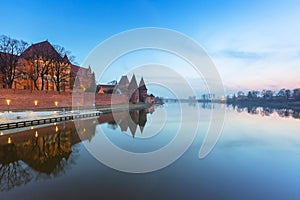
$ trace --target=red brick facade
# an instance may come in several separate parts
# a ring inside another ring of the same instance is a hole
[[[66,92],[44,91],[16,90],[18,89],[0,89],[0,110],[4,111],[8,109],[7,100],[8,99],[11,101],[9,106],[10,110],[30,109],[49,108],[72,107],[72,103],[74,107],[75,106],[93,107],[93,104],[96,103],[96,105],[105,105],[127,103],[129,98],[125,95],[119,94],[99,94],[84,92],[78,92],[74,93]],[[37,101],[37,106],[34,105],[34,101]],[[58,102],[56,107],[55,102]]]
[[[70,92],[73,88],[75,82],[76,76],[78,80],[76,82],[79,87],[85,91],[89,91],[94,89],[95,85],[93,85],[95,82],[95,76],[90,67],[89,68],[85,68],[75,65],[71,63],[65,54],[62,58],[61,52],[59,53],[48,41],[44,41],[39,43],[33,44],[29,47],[18,57],[17,56],[18,62],[16,69],[16,75],[11,89],[32,90],[38,90],[57,91]],[[8,88],[3,79],[4,75],[0,73],[0,88]]]
[[[122,94],[128,96],[129,102],[132,103],[141,103],[139,102],[148,103],[154,103],[154,97],[152,94],[150,95],[147,94],[147,87],[142,77],[140,81],[138,86],[135,75],[133,75],[130,82],[129,82],[128,78],[125,74],[124,76],[122,76],[119,82],[114,85],[105,85],[101,84],[97,86],[96,92],[99,94]]]

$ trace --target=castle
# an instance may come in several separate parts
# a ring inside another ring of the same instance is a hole
[[[154,98],[155,98],[153,94],[148,95],[147,92],[147,88],[143,78],[142,77],[140,81],[138,86],[135,75],[133,74],[130,83],[128,77],[125,75],[123,75],[118,83],[111,85],[107,85],[101,84],[97,86],[96,92],[99,94],[122,94],[128,96],[128,99],[130,103],[154,103]]]
[[[7,75],[0,73],[0,88],[6,89],[11,88],[11,89],[32,90],[38,90],[70,92],[73,88],[76,76],[80,73],[79,79],[76,81],[84,91],[88,91],[95,87],[95,76],[90,67],[89,68],[85,68],[72,64],[66,54],[62,55],[65,52],[53,47],[47,40],[42,42],[33,44],[26,49],[20,56],[12,55],[0,52],[1,64],[13,57],[16,61],[15,77],[11,86],[9,87],[6,79]]]
[[[73,64],[63,50],[53,46],[47,41],[33,44],[23,51],[19,56],[6,53],[0,52],[0,62],[1,68],[5,69],[9,66],[8,61],[13,59],[15,68],[13,71],[15,77],[11,80],[7,80],[12,74],[3,73],[6,70],[0,70],[0,87],[2,96],[0,98],[0,108],[6,107],[6,98],[11,100],[11,107],[15,108],[32,108],[32,101],[39,102],[39,107],[45,108],[54,106],[53,102],[60,102],[56,106],[67,107],[72,105],[72,94],[75,88],[79,92],[82,97],[97,92],[95,103],[106,105],[111,102],[111,97],[117,97],[116,103],[126,102],[135,103],[154,103],[154,95],[147,95],[147,88],[142,77],[138,85],[135,75],[133,75],[130,82],[127,76],[122,76],[119,82],[112,85],[99,85],[96,88],[95,76],[90,67],[84,68]],[[18,101],[23,98],[25,98],[24,101]]]

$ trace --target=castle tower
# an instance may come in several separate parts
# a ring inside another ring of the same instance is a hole
[[[128,92],[129,102],[134,103],[138,103],[139,101],[139,91],[135,76],[134,73],[128,87]]]
[[[138,87],[139,91],[139,98],[140,102],[146,102],[147,94],[147,89],[143,79],[143,77],[142,77],[139,84],[139,89]]]
[[[122,76],[117,86],[117,90],[120,90],[121,93],[127,95],[128,93],[129,81],[126,75]]]

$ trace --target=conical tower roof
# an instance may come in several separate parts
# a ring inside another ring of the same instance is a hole
[[[129,120],[129,125],[128,123],[130,131],[132,135],[132,137],[134,137],[136,132],[137,126],[138,125],[131,120]]]
[[[128,87],[129,89],[133,89],[134,90],[138,88],[138,87],[134,73]]]
[[[140,126],[139,124],[139,126],[141,133],[143,132],[144,128],[144,126]]]
[[[142,89],[147,90],[143,77],[142,77],[139,84],[139,89]]]
[[[129,84],[129,81],[127,76],[125,75],[123,75],[120,80],[119,83],[120,86],[124,86]]]

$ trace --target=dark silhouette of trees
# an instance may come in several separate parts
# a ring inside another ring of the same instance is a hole
[[[56,87],[56,91],[61,91],[61,89],[64,89],[67,84],[68,86],[68,80],[70,77],[69,73],[71,66],[71,64],[61,62],[57,60],[56,60],[53,65],[53,66],[50,70],[50,72],[51,78],[54,83]]]
[[[71,67],[71,63],[68,56],[71,53],[64,48],[64,47],[57,45],[54,46],[54,47],[58,53],[58,55],[54,56],[52,59],[52,67],[50,68],[50,72],[51,78],[55,85],[57,91],[61,91],[62,88],[63,90],[67,84],[68,86],[68,82],[70,82],[70,75]],[[75,57],[71,56],[69,57],[72,59]]]
[[[31,48],[29,52],[25,52],[22,56],[22,58],[26,61],[22,63],[25,65],[29,64],[31,67],[26,69],[26,74],[34,83],[34,87],[38,90],[45,90],[45,82],[50,80],[49,79],[49,69],[51,68],[52,64],[52,58],[56,56],[55,53],[52,48],[47,46],[43,46],[40,48]],[[37,82],[40,78],[41,82],[40,88]]]
[[[54,47],[47,41],[31,45],[21,56],[23,65],[25,69],[22,75],[25,75],[33,81],[34,87],[38,90],[44,90],[49,89],[45,87],[46,83],[53,83],[57,91],[61,91],[61,89],[65,87],[70,81],[70,77],[71,63],[67,55],[70,54],[69,51],[66,51],[65,48],[57,45]],[[70,57],[73,59],[73,56]]]
[[[296,88],[298,89],[294,89],[293,92],[293,97],[298,100],[300,100],[300,88]]]
[[[3,35],[1,36],[0,37],[0,72],[3,78],[3,82],[5,83],[6,87],[7,88],[11,89],[14,81],[18,74],[17,68],[19,57],[24,51],[28,45],[25,41],[21,40],[14,39],[4,35]]]

